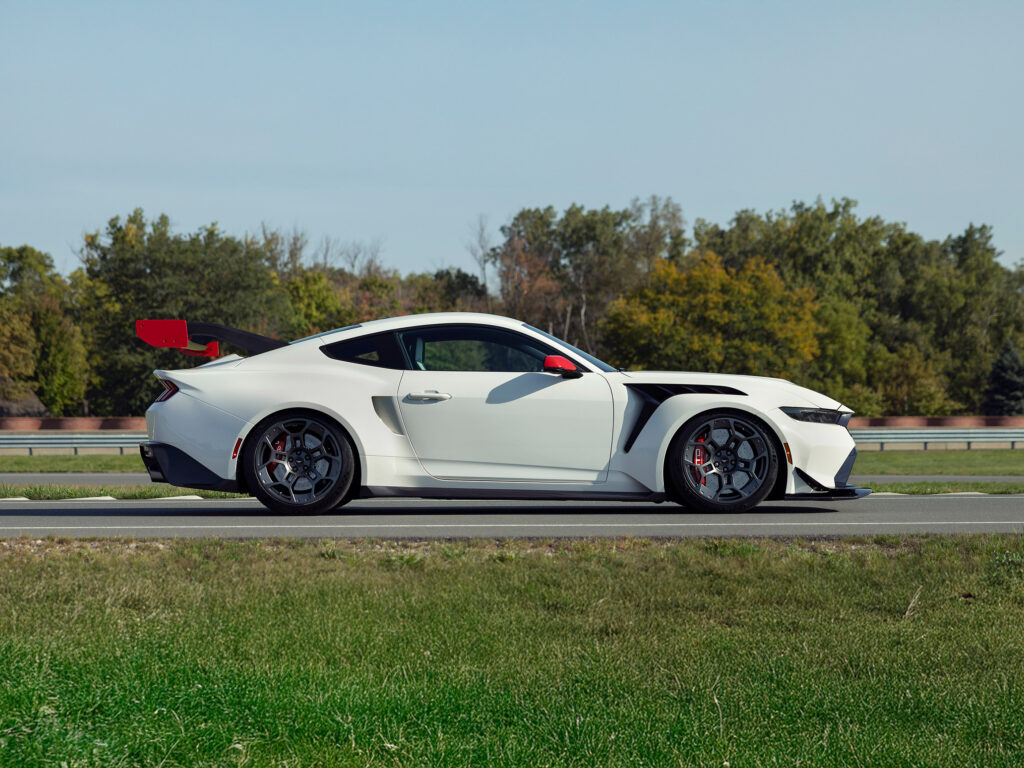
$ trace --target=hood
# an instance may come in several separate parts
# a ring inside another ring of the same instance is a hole
[[[739,390],[748,395],[760,398],[769,395],[775,406],[806,406],[846,411],[850,410],[837,401],[822,394],[794,384],[784,379],[742,375],[699,372],[682,372],[630,371],[620,373],[624,378],[638,383],[667,384],[696,384],[726,386]]]

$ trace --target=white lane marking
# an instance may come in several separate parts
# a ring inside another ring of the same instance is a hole
[[[510,523],[408,524],[298,524],[148,525],[84,526],[1,526],[0,531],[63,530],[185,530],[264,529],[321,529],[325,530],[354,529],[409,529],[512,528],[672,528],[794,527],[916,526],[936,525],[959,526],[1016,525],[1024,526],[1024,520],[1008,521],[888,521],[870,522],[866,521],[848,522],[754,522],[732,523]]]
[[[0,498],[0,501],[29,501],[28,497],[18,496],[14,496],[12,497],[6,497]]]

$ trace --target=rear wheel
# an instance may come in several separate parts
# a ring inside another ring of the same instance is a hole
[[[243,454],[243,469],[249,489],[268,509],[281,514],[317,514],[331,510],[344,501],[352,486],[355,472],[354,452],[347,436],[331,421],[314,413],[297,412],[273,415],[256,426]]]
[[[759,419],[743,414],[724,411],[704,414],[690,421],[677,434],[668,450],[666,474],[676,500],[685,506],[704,512],[740,512],[754,507],[769,494],[775,482],[778,469],[778,458],[767,428]]]

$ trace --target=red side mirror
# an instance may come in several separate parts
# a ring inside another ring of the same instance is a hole
[[[582,374],[571,361],[564,357],[559,355],[549,355],[545,357],[543,368],[544,372],[559,374],[566,378],[579,378]]]

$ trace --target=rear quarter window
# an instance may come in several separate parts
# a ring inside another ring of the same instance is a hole
[[[393,369],[405,369],[405,362],[393,333],[381,333],[345,340],[322,346],[321,351],[328,357],[340,361]]]

